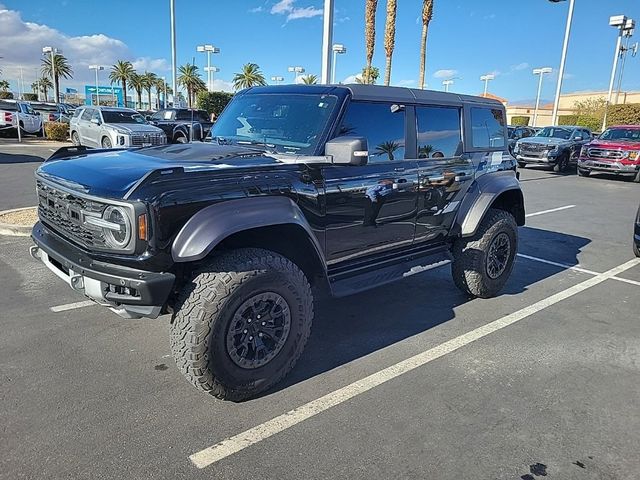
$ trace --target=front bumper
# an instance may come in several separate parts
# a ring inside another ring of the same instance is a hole
[[[622,175],[636,175],[640,169],[640,164],[625,164],[615,161],[610,161],[587,159],[580,158],[578,161],[578,169],[598,171]]]
[[[32,230],[32,238],[35,244],[30,249],[31,256],[42,262],[57,276],[75,290],[101,305],[107,307],[124,318],[139,318],[143,317],[156,318],[160,313],[174,285],[175,277],[172,273],[150,272],[102,262],[93,259],[57,236],[39,221]]]
[[[557,156],[548,155],[541,157],[531,157],[524,155],[520,154],[516,154],[515,157],[518,162],[529,164],[550,165],[554,165],[557,161]]]

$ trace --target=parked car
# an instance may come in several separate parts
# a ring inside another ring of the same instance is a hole
[[[640,206],[639,206],[635,221],[634,228],[634,234],[633,251],[636,256],[640,258]]]
[[[520,167],[524,168],[527,164],[550,166],[557,172],[564,172],[572,165],[576,164],[582,145],[592,140],[592,134],[588,129],[577,126],[552,126],[544,128],[534,136],[516,141],[513,152]]]
[[[531,127],[525,126],[508,126],[508,142],[509,152],[513,154],[513,149],[517,141],[523,138],[527,138],[533,136],[537,133],[535,129]]]
[[[39,136],[43,136],[42,127],[42,117],[32,108],[28,102],[11,100],[0,100],[0,132],[7,132],[10,134],[14,134],[16,125],[20,126],[22,134],[35,134]]]
[[[181,108],[171,108],[158,111],[147,118],[151,124],[160,127],[165,133],[170,143],[186,143],[191,139],[199,141],[204,141],[213,125],[206,111],[200,110]],[[193,139],[191,136],[191,130],[193,127]]]
[[[640,125],[631,125],[629,126],[615,126],[607,128],[600,136],[582,147],[578,164],[578,175],[583,176],[588,176],[593,173],[607,173],[634,177],[634,181],[640,183]]]
[[[41,102],[29,102],[32,108],[41,115],[44,122],[64,122],[69,123],[72,113],[71,115],[64,104],[49,103]]]
[[[96,106],[84,106],[77,108],[70,122],[70,135],[74,145],[108,148],[117,147],[143,147],[161,145],[166,144],[166,137],[162,130],[148,123],[139,113],[132,109]]]
[[[524,199],[516,174],[516,160],[508,153],[505,106],[494,100],[448,93],[369,85],[338,86],[294,85],[250,88],[237,93],[212,128],[212,142],[107,152],[71,146],[59,150],[36,170],[39,221],[34,227],[31,253],[75,290],[125,317],[153,317],[172,311],[171,348],[179,369],[196,388],[221,398],[242,400],[270,388],[290,371],[305,348],[313,317],[312,285],[325,285],[334,296],[346,296],[407,277],[407,272],[452,261],[453,282],[466,294],[484,298],[496,296],[509,278],[517,250],[518,226],[525,223]]]

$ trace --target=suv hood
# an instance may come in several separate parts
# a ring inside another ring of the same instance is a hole
[[[99,150],[93,153],[91,150],[65,158],[56,158],[65,152],[57,152],[37,169],[36,175],[71,189],[98,197],[121,199],[127,198],[129,192],[155,172],[159,174],[168,173],[178,168],[185,172],[219,171],[251,167],[266,167],[289,163],[275,158],[256,149],[239,146],[226,146],[202,143],[195,144],[179,144],[128,150]]]
[[[161,129],[155,126],[149,124],[131,123],[123,123],[111,124],[105,123],[103,127],[109,128],[115,130],[120,133],[124,134],[145,133],[160,133],[163,131]]]
[[[562,139],[550,137],[527,137],[529,138],[519,140],[518,143],[540,144],[545,145],[553,145],[555,146],[567,143],[571,141]]]

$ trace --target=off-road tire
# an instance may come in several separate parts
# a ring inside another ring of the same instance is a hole
[[[111,149],[113,146],[111,140],[107,137],[103,137],[101,141],[101,145],[103,149]]]
[[[188,143],[188,138],[183,135],[178,135],[175,140],[175,142],[180,144],[184,144]]]
[[[590,176],[591,172],[590,170],[586,169],[578,168],[577,171],[578,176],[585,177],[586,177]]]
[[[454,244],[453,251],[452,274],[454,282],[459,289],[465,293],[482,298],[489,298],[494,296],[501,290],[511,274],[517,249],[518,236],[517,225],[513,215],[507,211],[491,208],[486,214],[474,236],[467,238],[458,239]],[[510,250],[505,270],[496,278],[491,278],[487,271],[487,255],[494,239],[503,232],[510,239]]]
[[[558,172],[558,173],[567,171],[569,167],[570,159],[569,155],[567,154],[563,154],[558,158],[556,163],[553,168],[554,172]]]
[[[249,248],[224,253],[215,257],[194,272],[178,297],[171,326],[171,348],[176,364],[185,377],[198,389],[221,399],[240,401],[254,396],[278,383],[294,366],[301,354],[310,334],[313,316],[313,298],[310,286],[303,272],[287,258],[268,250]],[[245,300],[256,294],[265,292],[275,292],[287,302],[291,318],[290,330],[283,347],[276,356],[264,365],[252,369],[242,368],[233,361],[226,347],[227,335],[234,315]]]

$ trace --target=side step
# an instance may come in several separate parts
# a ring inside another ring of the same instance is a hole
[[[444,265],[450,262],[452,258],[448,249],[443,248],[426,253],[421,256],[412,255],[411,258],[400,259],[396,263],[370,268],[365,271],[343,272],[335,275],[329,275],[329,281],[332,295],[336,297],[342,297],[368,290],[389,283],[396,281],[408,276]]]

